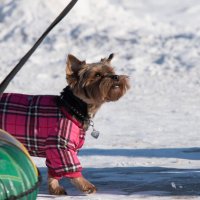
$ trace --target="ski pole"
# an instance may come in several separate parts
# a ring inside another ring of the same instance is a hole
[[[46,30],[36,42],[30,50],[23,56],[19,62],[7,76],[2,82],[0,85],[0,94],[4,92],[4,91],[7,87],[10,82],[19,71],[22,67],[27,61],[38,47],[51,30],[65,17],[77,2],[79,0],[71,0],[71,1],[66,7],[60,14],[50,25]]]

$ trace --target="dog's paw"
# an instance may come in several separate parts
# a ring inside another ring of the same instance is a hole
[[[91,194],[96,192],[97,190],[97,189],[93,184],[88,181],[83,177],[77,177],[79,178],[75,178],[71,179],[72,184],[76,186],[78,189],[87,194]]]
[[[54,195],[67,195],[67,193],[63,187],[59,185],[59,184],[58,180],[49,176],[48,179],[48,184],[49,194]]]
[[[49,186],[49,194],[54,195],[67,195],[67,193],[63,187],[62,186],[58,186],[54,188],[53,188]]]

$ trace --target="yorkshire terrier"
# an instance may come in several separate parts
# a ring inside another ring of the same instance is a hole
[[[89,126],[93,126],[92,121],[96,113],[103,103],[107,102],[116,101],[124,95],[129,88],[128,76],[124,75],[117,75],[111,65],[114,54],[110,54],[108,58],[101,59],[100,62],[88,64],[84,61],[81,61],[72,55],[68,55],[66,71],[66,77],[68,85],[63,91],[60,96],[46,95],[29,95],[9,93],[0,94],[0,128],[5,130],[17,138],[20,142],[24,144],[31,156],[46,157],[46,164],[48,168],[48,186],[50,194],[59,195],[67,194],[64,188],[58,184],[61,178],[69,178],[74,185],[84,193],[96,193],[96,187],[84,178],[81,172],[82,168],[76,153],[83,145],[85,137],[85,133]],[[94,129],[94,137],[97,137],[96,133]]]

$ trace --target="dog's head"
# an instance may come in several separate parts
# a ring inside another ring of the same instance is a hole
[[[67,81],[71,89],[75,95],[84,101],[89,104],[100,104],[111,101],[115,101],[122,97],[126,92],[129,88],[128,76],[124,75],[117,75],[111,65],[111,61],[114,55],[115,54],[111,54],[108,58],[101,59],[100,62],[87,64],[85,61],[81,61],[72,55],[68,55],[67,63],[66,74]]]

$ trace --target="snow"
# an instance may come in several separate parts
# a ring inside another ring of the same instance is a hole
[[[6,91],[33,94],[59,94],[66,84],[64,74],[67,53],[71,53],[83,60],[85,59],[89,62],[97,61],[113,52],[116,54],[113,64],[118,72],[129,75],[132,89],[118,102],[105,104],[95,118],[95,128],[101,132],[97,140],[91,137],[89,131],[84,147],[80,153],[80,159],[84,169],[84,175],[98,187],[97,195],[83,195],[65,180],[61,181],[66,188],[69,196],[56,197],[48,195],[46,177],[48,173],[43,159],[33,158],[42,173],[43,179],[37,200],[60,199],[108,200],[125,199],[146,199],[151,200],[164,199],[199,199],[200,189],[200,150],[199,146],[200,136],[200,68],[200,7],[199,0],[164,0],[160,1],[152,0],[103,0],[99,1],[89,0],[79,0],[71,12],[48,36],[28,62],[9,85]],[[0,58],[1,66],[0,82],[4,78],[54,19],[69,2],[64,0],[0,0],[0,44],[1,54]]]

